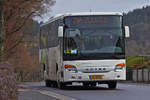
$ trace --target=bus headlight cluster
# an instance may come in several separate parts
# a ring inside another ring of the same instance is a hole
[[[73,65],[64,65],[64,68],[68,71],[73,72],[77,72],[77,68]]]
[[[121,64],[117,64],[115,67],[115,71],[119,71],[126,67],[126,64],[122,63]]]

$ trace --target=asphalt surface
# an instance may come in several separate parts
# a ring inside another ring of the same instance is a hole
[[[58,99],[48,96],[44,95],[38,92],[32,91],[28,91],[24,92],[20,92],[18,99],[19,100],[56,100]]]
[[[97,87],[93,87],[85,88],[81,86],[70,86],[63,90],[61,90],[57,88],[48,88],[43,85],[45,85],[44,82],[40,82],[42,83],[27,83],[25,84],[31,87],[29,88],[35,88],[41,90],[53,92],[58,94],[74,98],[78,100],[150,100],[150,84],[141,84],[123,83],[119,83],[116,90],[111,90],[107,88],[107,85],[98,85]],[[49,100],[47,99],[40,97],[43,99],[36,99],[38,100]],[[27,100],[31,100],[33,99],[29,99]],[[54,100],[52,99],[48,99],[50,100]],[[19,99],[22,100],[24,99]]]

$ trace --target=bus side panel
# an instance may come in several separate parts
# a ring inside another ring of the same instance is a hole
[[[57,47],[52,47],[54,48],[49,48],[48,53],[48,62],[49,72],[48,79],[51,80],[56,81],[57,80],[56,71],[56,67],[57,63],[56,65],[57,61],[56,63],[57,51]]]
[[[47,49],[40,49],[39,52],[39,56],[40,64],[41,74],[44,79],[46,79],[48,76],[48,72],[49,74],[48,69],[48,58],[47,60],[48,56],[48,52]]]
[[[57,47],[49,48],[48,53],[48,63],[49,71],[48,80],[57,81],[59,77],[59,80],[62,80],[61,74],[62,70],[62,66],[63,62],[61,58],[62,58],[61,51],[61,50],[60,43]]]
[[[57,54],[56,58],[57,66],[58,64],[57,69],[57,80],[62,81],[63,79],[63,74],[62,76],[63,70],[63,51],[62,53],[63,47],[63,40],[61,39],[59,39],[59,44],[56,51],[57,51],[56,55]]]
[[[62,19],[59,19],[55,21],[48,24],[44,25],[41,27],[40,38],[40,45],[42,44],[42,47],[40,46],[40,59],[39,59],[42,66],[41,69],[42,75],[44,72],[44,79],[47,80],[57,81],[57,78],[60,77],[60,74],[62,70],[61,65],[62,67],[62,63],[63,64],[61,51],[63,47],[62,46],[63,42],[62,44],[63,41],[62,40],[58,38],[58,26],[63,25],[63,23]],[[43,65],[46,65],[45,72],[43,69]]]
[[[59,69],[60,71],[60,66],[59,68],[60,64],[60,43],[58,37],[58,31],[59,21],[57,20],[49,24],[48,25],[48,38],[49,36],[48,41],[49,41],[48,44],[48,63],[49,71],[48,80],[57,81],[57,79],[58,75],[57,74]]]

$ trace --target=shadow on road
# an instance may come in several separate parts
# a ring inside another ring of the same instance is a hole
[[[28,84],[30,83],[26,84],[31,88],[38,88],[36,89],[40,88],[38,89],[51,90],[57,90],[72,91],[85,91],[86,90],[93,91],[97,90],[98,91],[125,91],[122,89],[118,89],[120,88],[114,89],[110,89],[105,85],[101,84],[103,85],[94,86],[96,87],[88,86],[90,87],[85,87],[81,85],[69,85],[64,88],[65,89],[60,89],[56,87],[46,87],[44,83],[39,83],[41,84],[37,83],[32,83]]]
[[[80,91],[84,90],[82,91],[87,90],[92,90],[90,91],[95,90],[93,91],[98,90],[99,91],[100,90],[104,91],[105,90],[110,90],[108,91],[113,90],[117,90],[115,91],[120,90],[122,89],[110,89],[106,87],[98,87],[100,86],[94,87],[90,87],[76,86],[67,86],[62,90],[66,90],[69,91],[67,90],[71,91],[69,90],[73,91],[77,90],[77,91],[81,90]]]

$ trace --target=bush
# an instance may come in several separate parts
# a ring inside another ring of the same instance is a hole
[[[147,66],[148,66],[149,62],[147,58],[147,57],[142,56],[144,57],[140,56],[134,56],[132,57],[127,57],[126,62],[127,60],[127,66],[130,67],[134,67],[139,68],[140,67],[141,68]]]
[[[0,62],[0,100],[16,100],[18,99],[17,84],[16,82],[14,73],[13,68],[10,64],[6,62],[2,62],[1,64]]]

